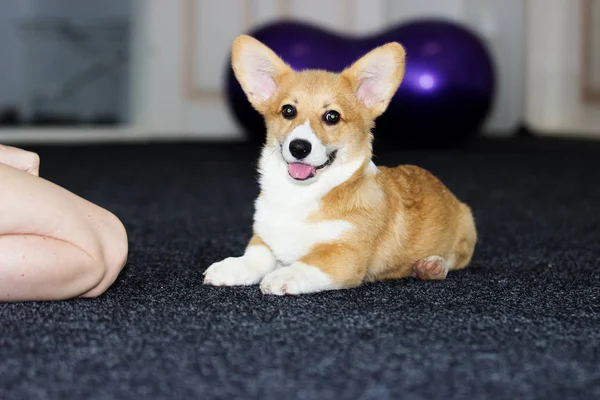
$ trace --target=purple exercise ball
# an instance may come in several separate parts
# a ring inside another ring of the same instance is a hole
[[[437,20],[417,20],[364,38],[345,36],[305,23],[284,21],[266,25],[248,33],[268,46],[295,70],[316,68],[339,72],[372,49],[391,41],[398,41],[406,50],[406,66],[404,78],[385,113],[375,121],[375,143],[394,147],[415,144],[434,146],[456,144],[477,134],[488,116],[493,104],[496,87],[495,72],[491,57],[483,41],[471,31],[453,22]],[[263,143],[265,135],[265,127],[263,119],[251,106],[229,66],[227,78],[227,100],[237,120],[243,126],[251,141]]]

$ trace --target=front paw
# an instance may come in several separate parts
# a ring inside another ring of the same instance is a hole
[[[254,267],[249,263],[245,262],[244,257],[230,257],[213,264],[204,272],[204,284],[216,286],[241,286],[257,284],[264,275],[264,270]]]
[[[260,289],[264,294],[283,295],[294,295],[318,292],[337,288],[329,276],[316,267],[300,263],[295,263],[288,267],[280,268],[266,275],[260,285]]]

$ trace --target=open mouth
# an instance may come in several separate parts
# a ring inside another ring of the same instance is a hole
[[[337,154],[337,150],[328,154],[328,160],[323,164],[319,166],[315,166],[299,162],[288,163],[288,172],[291,177],[296,180],[301,181],[307,180],[312,178],[316,176],[317,171],[322,169],[332,164],[335,160]]]

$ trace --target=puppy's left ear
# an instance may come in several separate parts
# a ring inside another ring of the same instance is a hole
[[[283,78],[294,71],[269,48],[261,42],[250,36],[245,35],[241,35],[234,40],[232,50],[232,67],[238,81],[253,107],[260,112],[263,112],[267,103],[275,93],[280,85]]]
[[[342,75],[350,81],[355,94],[360,102],[366,106],[370,111],[373,118],[380,116],[387,108],[391,99],[397,90],[404,76],[405,64],[405,50],[398,42],[391,42],[372,50],[357,61],[350,67],[343,71]]]

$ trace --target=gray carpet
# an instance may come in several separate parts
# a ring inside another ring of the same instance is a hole
[[[0,304],[0,398],[8,400],[47,399],[517,399],[600,399],[600,148],[599,144],[535,141],[482,142],[457,151],[382,151],[375,160],[377,164],[414,163],[430,169],[475,210],[480,239],[471,268],[451,275],[443,283],[409,280],[372,284],[356,289],[295,297],[267,297],[256,288],[219,288],[202,286],[202,271],[213,261],[241,252],[251,232],[252,202],[257,192],[254,167],[257,151],[241,146],[185,144],[175,145],[68,147],[32,148],[42,155],[42,175],[118,214],[129,230],[131,251],[128,265],[115,285],[99,299],[44,303]]]

